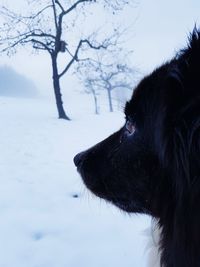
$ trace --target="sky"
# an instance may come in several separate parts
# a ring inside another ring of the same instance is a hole
[[[132,43],[136,61],[144,71],[150,71],[158,65],[162,64],[166,60],[170,59],[178,50],[186,45],[187,41],[187,37],[194,27],[195,23],[200,26],[200,0],[170,0],[166,1],[162,0],[141,0],[139,3],[139,12],[138,19],[133,30],[135,31],[135,37]]]
[[[133,7],[128,7],[121,13],[122,17],[121,21],[130,25],[127,36],[125,39],[124,47],[133,51],[133,53],[130,59],[133,65],[140,69],[141,72],[145,74],[151,72],[153,69],[172,57],[178,50],[186,45],[189,32],[191,32],[195,24],[200,26],[200,0],[170,0],[166,1],[162,0],[138,0],[137,1],[130,0],[130,3],[134,3]],[[5,64],[11,66],[20,73],[34,80],[36,84],[41,90],[46,91],[51,85],[51,67],[48,55],[35,56],[31,55],[30,51],[22,50],[14,56],[10,58],[3,56],[0,57],[1,65]],[[0,4],[3,3],[10,6],[14,9],[19,7],[23,0],[0,0]],[[66,76],[63,81],[64,87],[69,77],[73,82],[73,78]],[[96,16],[97,20],[102,18]]]

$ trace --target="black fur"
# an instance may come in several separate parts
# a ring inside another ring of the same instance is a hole
[[[188,47],[180,52],[169,62],[165,64],[143,79],[134,91],[131,100],[126,104],[125,113],[127,123],[117,132],[88,150],[77,155],[74,160],[86,186],[96,195],[109,201],[127,212],[145,213],[157,218],[161,229],[160,247],[161,251],[161,266],[170,267],[200,267],[200,32],[196,28],[190,36]]]

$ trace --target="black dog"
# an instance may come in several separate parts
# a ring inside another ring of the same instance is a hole
[[[134,91],[132,98],[126,105],[125,109],[126,123],[120,130],[90,149],[77,155],[74,161],[86,185],[94,194],[111,202],[120,208],[128,212],[145,213],[157,218],[161,231],[160,245],[161,253],[161,266],[170,267],[200,267],[200,32],[195,28],[190,36],[188,47],[182,50],[169,62],[165,64],[143,79]]]

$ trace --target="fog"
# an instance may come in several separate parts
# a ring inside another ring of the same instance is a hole
[[[36,87],[33,81],[24,76],[25,75],[20,74],[12,68],[8,66],[0,66],[0,96],[4,96],[21,97],[36,97],[38,92],[37,91]]]
[[[129,26],[123,44],[124,48],[134,51],[130,59],[133,65],[137,67],[145,74],[150,72],[165,61],[171,58],[176,52],[180,48],[184,47],[187,42],[187,36],[192,30],[195,24],[200,25],[200,16],[199,12],[200,8],[200,0],[175,0],[164,1],[154,0],[150,1],[148,0],[134,1],[132,0],[129,2],[135,5],[130,6],[120,13],[120,21]],[[20,49],[18,53],[9,58],[5,55],[1,55],[1,64],[6,64],[13,67],[18,72],[33,80],[39,89],[45,94],[51,94],[52,87],[51,76],[51,68],[49,56],[45,52],[41,52],[39,55],[35,54],[33,55],[29,49]],[[69,97],[74,94],[73,84],[77,84],[77,80],[68,73],[63,79],[62,83]],[[0,4],[4,3],[13,9],[20,10],[20,6],[24,12],[23,0],[17,0],[13,2],[12,0],[0,0]],[[101,23],[101,16],[93,16],[93,20],[96,19],[95,24]],[[112,16],[112,20],[115,21],[115,16]]]

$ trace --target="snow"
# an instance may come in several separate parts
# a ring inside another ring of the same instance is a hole
[[[77,172],[72,160],[75,154],[99,141],[120,127],[123,121],[123,115],[119,113],[110,114],[106,113],[99,116],[89,114],[85,115],[77,112],[71,121],[57,120],[56,115],[55,104],[42,98],[33,99],[0,97],[0,120],[1,124],[0,139],[0,239],[0,267],[123,267],[148,267],[148,250],[147,245],[149,237],[146,230],[150,225],[151,219],[146,216],[125,214],[113,206],[93,196],[84,186]]]

